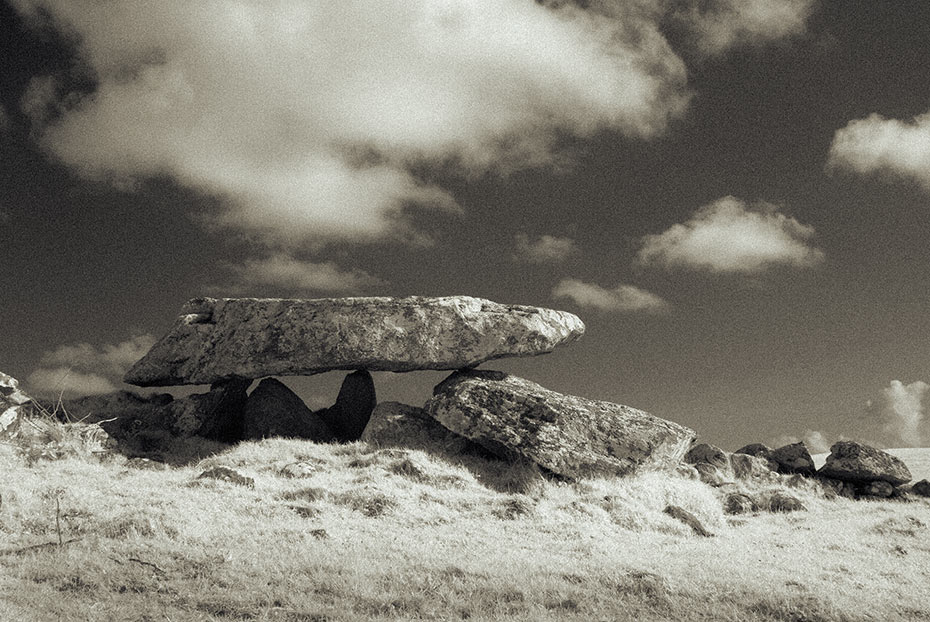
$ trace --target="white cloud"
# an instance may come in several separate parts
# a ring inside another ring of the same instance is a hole
[[[383,281],[361,270],[343,270],[332,262],[316,262],[300,260],[284,254],[275,254],[263,259],[247,260],[241,265],[231,267],[237,277],[233,289],[237,291],[245,290],[252,286],[271,286],[291,292],[300,291],[323,291],[342,294],[362,292],[366,289],[384,284]]]
[[[552,291],[553,298],[569,298],[581,307],[589,307],[605,311],[634,312],[666,312],[669,306],[665,300],[656,295],[631,285],[619,285],[612,289],[607,289],[595,284],[586,283],[575,279],[567,278],[560,281]]]
[[[824,258],[823,252],[810,245],[809,240],[814,236],[814,229],[778,212],[776,206],[762,202],[750,207],[743,201],[729,195],[701,208],[685,224],[676,224],[663,233],[645,236],[637,259],[642,263],[662,265],[668,267],[684,267],[707,270],[712,272],[755,273],[778,264],[799,267],[809,267],[819,264]]]
[[[907,122],[885,118],[875,113],[865,118],[851,121],[848,125],[835,133],[827,165],[828,169],[847,169],[859,174],[869,174],[886,173],[915,180],[930,191],[930,111]]]
[[[43,146],[54,156],[87,176],[110,178],[169,176],[184,185],[227,200],[226,222],[293,242],[306,235],[377,237],[393,230],[406,204],[452,205],[452,199],[443,189],[419,182],[409,172],[411,164],[442,161],[475,171],[550,163],[554,136],[560,132],[585,137],[607,127],[638,138],[663,132],[669,119],[682,113],[688,99],[685,68],[659,30],[660,14],[646,2],[612,3],[609,15],[568,4],[552,9],[527,0],[390,0],[363,2],[173,0],[102,3],[91,0],[14,0],[19,10],[37,15],[37,6],[48,11],[58,28],[78,36],[81,56],[98,81],[96,92],[65,108],[39,129]],[[36,89],[29,106],[41,120],[55,89]]]
[[[705,0],[697,2],[692,2],[678,13],[678,17],[688,20],[695,35],[698,48],[706,55],[717,55],[737,45],[766,43],[782,38],[803,33],[806,29],[806,22],[815,4],[815,0],[784,0],[774,2],[770,0]]]
[[[532,240],[527,234],[520,233],[515,236],[515,249],[514,258],[523,261],[534,263],[558,262],[578,253],[579,250],[574,240],[570,238],[547,235],[542,235]]]
[[[905,386],[901,381],[892,380],[889,387],[883,390],[884,400],[883,414],[887,422],[885,431],[892,435],[906,447],[922,447],[927,439],[926,434],[930,432],[930,428],[924,418],[924,412],[923,399],[927,394],[930,385],[921,381],[917,381]]]
[[[67,396],[80,395],[91,395],[115,391],[121,383],[122,376],[131,365],[144,356],[156,341],[152,335],[139,335],[117,344],[107,344],[99,348],[87,343],[82,343],[63,345],[44,354],[40,360],[40,367],[27,377],[27,383],[36,394],[47,394],[56,395],[64,392]]]

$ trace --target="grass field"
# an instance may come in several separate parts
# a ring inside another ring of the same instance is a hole
[[[913,502],[826,500],[804,487],[792,491],[809,508],[803,512],[726,517],[712,489],[697,481],[655,472],[624,479],[559,482],[544,478],[532,465],[510,465],[471,455],[448,460],[418,451],[273,439],[223,449],[211,457],[163,470],[135,468],[119,455],[98,459],[81,452],[54,460],[27,460],[13,446],[0,447],[0,620],[292,621],[367,620],[867,620],[930,620],[930,501]],[[661,511],[670,502],[691,511],[715,536],[704,539]],[[207,468],[227,466],[254,480],[253,487],[197,477]],[[922,466],[926,468],[925,450],[912,450]]]

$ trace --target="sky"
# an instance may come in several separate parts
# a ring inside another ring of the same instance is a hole
[[[585,337],[546,356],[484,363],[561,392],[630,405],[696,429],[701,439],[731,450],[751,442],[804,442],[816,453],[845,438],[887,447],[930,446],[930,3],[920,0],[857,1],[827,0],[396,0],[326,3],[309,0],[201,1],[0,0],[0,367],[34,393],[102,393],[123,388],[121,374],[170,328],[184,301],[196,297],[470,296],[572,311],[587,324]],[[445,373],[374,374],[379,398],[420,405]],[[285,379],[313,408],[332,404],[344,373]]]

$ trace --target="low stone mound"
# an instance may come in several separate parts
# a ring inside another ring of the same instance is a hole
[[[574,478],[578,477],[628,474],[644,468],[675,469],[695,438],[692,430],[627,406],[557,393],[525,379],[495,371],[462,370],[454,373],[434,388],[434,396],[424,405],[427,412],[445,427],[481,445],[504,459],[523,457],[559,475]]]

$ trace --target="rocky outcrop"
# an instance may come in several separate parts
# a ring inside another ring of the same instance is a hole
[[[861,443],[850,441],[840,441],[831,446],[831,452],[825,463],[816,474],[820,476],[860,484],[868,484],[874,481],[884,481],[896,487],[911,480],[911,475],[905,464],[899,459],[883,451]]]
[[[18,434],[25,411],[33,399],[20,390],[18,380],[0,371],[0,440],[15,438]]]
[[[696,437],[692,430],[627,406],[556,393],[525,379],[494,371],[465,370],[453,373],[434,389],[434,396],[424,405],[427,412],[445,427],[483,446],[493,453],[505,458],[524,457],[555,473],[569,477],[627,474],[643,468],[675,468]]]
[[[585,330],[582,321],[571,313],[529,306],[504,305],[472,297],[442,297],[307,299],[194,299],[185,304],[176,323],[124,377],[127,383],[143,386],[160,386],[213,383],[237,378],[254,379],[270,376],[309,375],[332,370],[408,371],[470,368],[484,361],[503,357],[539,355],[579,338]]]
[[[786,474],[798,474],[812,476],[816,470],[812,457],[803,443],[799,442],[781,447],[770,452],[768,458],[773,461],[778,465],[778,472]]]
[[[247,398],[243,410],[242,438],[246,440],[278,436],[284,437],[309,439],[318,442],[331,442],[336,439],[336,435],[317,413],[312,412],[297,395],[281,382],[271,377],[262,380]]]
[[[337,439],[342,442],[351,442],[359,440],[369,421],[372,412],[377,404],[376,393],[371,374],[363,369],[347,375],[341,387],[334,406],[320,411],[317,414],[335,434]]]
[[[447,429],[429,415],[424,409],[395,402],[381,402],[374,410],[360,440],[382,447],[401,447],[434,451],[445,453],[462,453],[472,442]]]

